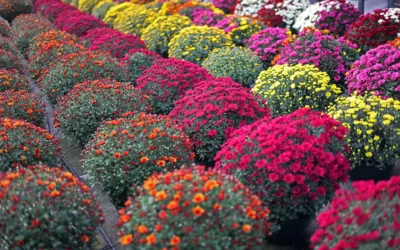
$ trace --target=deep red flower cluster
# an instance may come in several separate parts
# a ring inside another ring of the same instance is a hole
[[[334,192],[339,186],[339,182],[347,180],[347,172],[350,168],[349,162],[343,155],[346,143],[345,137],[347,129],[328,115],[305,108],[287,115],[278,117],[272,120],[266,118],[235,131],[215,157],[216,163],[216,168],[239,177],[243,183],[251,188],[271,210],[271,218],[274,223],[273,230],[277,230],[281,224],[286,221],[314,215],[323,205],[328,203],[333,198]]]
[[[277,14],[275,10],[271,8],[267,8],[263,7],[264,8],[259,9],[257,13],[257,15],[258,19],[264,23],[269,27],[276,27],[285,28],[286,25],[284,21],[282,16]],[[277,1],[272,1],[272,3],[275,7],[277,3],[282,4],[283,0],[275,0]]]
[[[320,227],[311,238],[311,241],[314,245],[314,249],[322,250],[339,249],[376,249],[395,250],[400,248],[400,177],[396,176],[387,181],[381,181],[376,184],[372,181],[362,181],[353,183],[354,191],[346,190],[341,190],[337,191],[336,196],[332,202],[328,210],[322,213],[318,216],[317,221]]]
[[[395,39],[400,31],[399,18],[400,20],[400,10],[398,13],[395,8],[390,9],[377,9],[372,13],[368,13],[362,16],[350,26],[344,37],[348,40],[354,43],[359,45],[360,48],[364,53],[369,50],[387,42]]]
[[[170,112],[170,117],[178,122],[181,127],[189,137],[193,140],[198,159],[203,160],[212,161],[221,146],[235,129],[252,123],[261,118],[270,116],[269,108],[253,95],[250,90],[235,82],[229,78],[216,78],[218,79],[204,81],[195,85],[193,90],[188,90],[184,97],[175,102],[175,108]]]
[[[103,27],[101,28],[95,28],[90,30],[84,35],[79,37],[81,41],[85,44],[86,47],[90,47],[94,41],[105,35],[110,34],[116,34],[121,33],[117,30],[112,28],[107,27]]]
[[[82,12],[78,11],[68,11],[61,14],[55,19],[54,24],[58,29],[65,31],[69,33],[77,35],[79,37],[87,34],[88,31],[95,28],[99,28],[106,27],[106,24],[100,20],[87,13]],[[63,15],[67,12],[68,14]]]
[[[49,168],[43,165],[36,165],[10,172],[0,174],[0,230],[2,234],[0,245],[0,249],[87,249],[92,244],[97,232],[97,228],[105,221],[100,207],[88,186],[81,182],[69,172],[65,172],[58,168]]]
[[[213,76],[205,69],[193,63],[177,59],[172,58],[166,59],[158,60],[156,64],[152,65],[149,69],[145,70],[142,74],[136,81],[137,87],[143,90],[144,94],[148,95],[154,113],[161,114],[169,114],[174,106],[174,102],[182,98],[187,90],[192,89],[196,83],[213,79]]]
[[[64,3],[59,0],[38,0],[34,5],[34,12],[39,13],[46,17],[47,18],[51,21],[53,21],[62,13],[67,13],[79,10],[75,7],[66,3]]]
[[[109,52],[111,56],[118,58],[124,57],[127,52],[132,49],[138,49],[142,48],[143,49],[146,47],[144,42],[140,38],[135,35],[131,34],[125,34],[121,32],[109,32],[111,33],[104,34],[94,40],[92,44],[89,49],[92,50],[100,50],[104,51]]]

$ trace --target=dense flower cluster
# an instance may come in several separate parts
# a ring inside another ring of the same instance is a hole
[[[77,7],[80,11],[84,12],[91,13],[92,10],[94,6],[95,6],[102,0],[80,0],[78,1],[78,5]]]
[[[154,52],[146,50],[147,49],[133,49],[128,52],[125,57],[121,59],[128,73],[128,81],[132,83],[134,83],[139,76],[146,70],[151,67],[154,63],[162,58],[160,55]]]
[[[2,234],[0,241],[0,248],[6,249],[88,249],[96,235],[97,229],[104,221],[103,215],[98,203],[88,187],[81,182],[69,172],[63,172],[62,170],[41,165],[31,166],[28,170],[22,169],[11,172],[0,174],[0,223],[0,230]]]
[[[30,43],[33,38],[41,33],[49,31],[54,29],[53,25],[46,19],[42,17],[35,14],[25,14],[19,16],[13,20],[11,26],[13,30],[13,34],[12,38],[15,44],[24,56],[28,48]]]
[[[27,14],[32,12],[33,5],[31,1],[29,0],[0,0],[0,16],[10,22],[16,17],[21,14]]]
[[[261,18],[268,26],[275,27],[281,27],[282,22],[287,29],[292,28],[294,23],[296,19],[310,4],[309,0],[266,0],[260,11],[259,9],[258,14]]]
[[[217,14],[212,11],[208,9],[198,9],[193,12],[193,24],[200,26],[205,25],[211,26],[215,26],[220,20],[224,19],[224,15],[222,14]]]
[[[213,5],[209,3],[204,3],[199,1],[173,0],[172,0],[164,2],[160,10],[160,14],[167,15],[178,14],[186,16],[190,18],[191,19],[193,19],[193,15],[195,11],[202,10],[210,10],[214,12],[216,14],[224,14],[224,12]]]
[[[280,57],[277,62],[277,64],[313,64],[322,71],[326,72],[335,83],[343,83],[346,73],[350,68],[351,64],[358,59],[358,53],[356,49],[356,45],[352,44],[341,39],[338,40],[331,36],[327,35],[320,31],[311,29],[308,29],[301,32],[298,37],[293,42],[285,44],[284,48],[281,51]]]
[[[27,90],[23,90],[17,91],[9,90],[11,91],[0,92],[0,117],[5,117],[13,119],[24,120],[32,123],[37,126],[44,127],[45,109],[45,105],[35,94],[30,94]]]
[[[117,32],[113,32],[108,34],[103,35],[95,40],[92,44],[89,49],[92,50],[100,50],[104,51],[109,52],[111,56],[118,58],[124,57],[127,52],[132,49],[138,49],[146,47],[145,43],[138,37],[134,35],[128,34],[124,34],[120,32],[116,33]]]
[[[347,180],[347,171],[350,167],[348,161],[342,154],[344,150],[346,129],[337,121],[325,114],[307,109],[300,109],[290,114],[272,120],[264,119],[251,125],[236,130],[224,145],[216,157],[216,168],[236,176],[257,195],[271,211],[272,231],[279,230],[279,226],[290,220],[298,219],[303,217],[312,216],[333,198],[335,189],[339,187],[339,182]]]
[[[107,13],[113,6],[117,5],[117,3],[111,0],[105,0],[101,1],[96,5],[93,8],[91,14],[95,17],[101,20],[103,20],[105,17]]]
[[[19,50],[12,41],[11,39],[0,35],[0,48],[5,51],[11,52],[13,54],[20,56],[21,60],[22,59],[22,55],[21,55]]]
[[[32,56],[38,51],[40,50],[48,47],[48,43],[51,42],[56,41],[60,43],[67,43],[71,42],[75,43],[79,43],[79,41],[77,37],[76,36],[63,31],[55,30],[49,30],[51,31],[41,33],[34,37],[32,39],[29,45],[28,51],[27,52],[27,56],[28,58]]]
[[[4,50],[3,51],[0,47],[0,67],[1,69],[10,70],[14,69],[19,71],[23,75],[26,69],[25,65],[22,64],[21,57],[17,54]]]
[[[72,12],[77,10],[77,8],[59,1],[49,0],[50,4],[49,5],[45,10],[39,12],[41,13],[47,18],[51,21],[54,22],[54,21],[59,15],[63,13],[67,13]]]
[[[86,35],[79,37],[79,38],[84,45],[89,48],[93,43],[95,41],[101,37],[105,35],[117,34],[116,35],[122,33],[114,29],[106,27],[102,27],[104,28],[96,28],[89,30],[86,34]]]
[[[320,3],[321,7],[322,7],[318,13],[318,18],[315,23],[315,28],[322,30],[326,29],[334,34],[339,36],[343,36],[353,22],[357,21],[357,20],[362,14],[354,5],[346,0],[326,0]]]
[[[234,13],[237,15],[244,16],[249,16],[256,17],[259,10],[261,10],[269,0],[242,0],[237,3]]]
[[[304,65],[298,64],[293,66],[283,65],[277,65],[269,68],[265,71],[261,72],[253,89],[254,92],[260,95],[266,102],[274,116],[278,116],[291,113],[300,108],[305,107],[309,107],[314,110],[325,111],[335,100],[342,92],[340,88],[335,85],[330,83],[330,79],[328,75],[312,65]]]
[[[280,51],[283,46],[285,41],[291,36],[291,32],[289,30],[282,28],[266,28],[261,31],[254,34],[247,40],[243,41],[245,46],[253,51],[258,55],[259,55],[266,66],[269,67],[271,63],[275,57]]]
[[[215,77],[230,77],[236,82],[248,87],[254,84],[256,79],[260,73],[263,69],[263,64],[261,58],[252,51],[247,48],[232,46],[213,50],[209,55],[203,62],[202,65],[205,69],[209,70],[211,74]]]
[[[193,90],[188,90],[184,97],[175,102],[175,106],[169,115],[172,119],[176,120],[188,136],[193,140],[197,157],[201,160],[211,162],[219,150],[221,146],[235,129],[254,122],[259,119],[270,115],[269,110],[260,100],[255,98],[248,89],[228,78],[219,78],[214,80],[204,81],[197,84]]]
[[[22,166],[27,166],[37,164],[46,164],[50,166],[54,166],[57,165],[57,159],[61,152],[61,148],[58,147],[59,141],[45,130],[30,123],[20,120],[15,120],[7,118],[0,118],[0,162],[2,163],[0,167],[0,172],[6,171],[13,167]]]
[[[121,205],[125,202],[130,192],[132,185],[141,186],[146,179],[156,172],[163,172],[172,170],[186,164],[190,165],[193,161],[192,145],[189,141],[189,138],[166,117],[162,116],[148,115],[142,113],[133,117],[120,119],[111,121],[107,121],[99,127],[93,139],[86,146],[84,152],[83,167],[86,174],[90,176],[93,183],[109,194],[116,204]]]
[[[83,45],[72,42],[71,41],[65,42],[54,40],[56,41],[45,42],[36,53],[30,56],[28,62],[28,69],[30,74],[33,79],[41,79],[45,70],[49,67],[53,66],[62,56],[73,53],[77,53],[85,50],[85,47]]]
[[[328,210],[319,215],[317,221],[320,228],[314,234],[311,238],[314,249],[318,250],[343,249],[383,249],[392,250],[399,249],[400,245],[399,237],[400,233],[400,209],[398,205],[400,201],[400,177],[393,177],[388,181],[384,181],[374,184],[373,181],[352,183],[355,191],[345,190],[338,191]]]
[[[211,0],[212,4],[216,7],[222,10],[224,10],[225,13],[229,13],[233,14],[234,11],[237,4],[238,4],[239,0]]]
[[[150,111],[150,107],[147,98],[139,91],[129,84],[124,84],[109,80],[96,80],[92,81],[86,81],[81,84],[75,85],[57,104],[54,109],[54,117],[55,127],[59,127],[70,136],[72,136],[74,141],[82,145],[86,144],[102,121],[116,119],[122,114],[129,111],[138,113]]]
[[[30,88],[28,80],[15,69],[7,69],[0,67],[0,91],[13,90],[29,90]]]
[[[214,27],[202,26],[192,26],[181,30],[178,34],[173,37],[169,44],[169,50],[168,54],[170,58],[171,57],[178,58],[193,62],[200,65],[203,61],[213,49],[232,45],[232,41],[229,35],[226,35],[224,31]]]
[[[137,87],[143,90],[143,93],[149,96],[149,100],[153,113],[160,114],[169,114],[174,107],[174,102],[182,98],[185,94],[187,90],[192,89],[198,82],[210,80],[214,77],[205,69],[193,63],[171,58],[169,59],[158,60],[158,62],[143,72],[141,76],[136,81]]]
[[[372,94],[361,96],[354,94],[353,96],[347,97],[341,97],[337,99],[336,104],[329,108],[329,113],[335,119],[341,122],[350,129],[347,139],[350,150],[345,154],[352,164],[352,168],[361,167],[375,167],[380,169],[384,169],[388,167],[393,167],[399,157],[397,153],[400,146],[400,119],[400,101],[389,98],[384,100]]]
[[[399,49],[400,49],[400,37],[398,37],[392,41],[389,41],[388,44],[389,44]]]
[[[365,52],[370,49],[378,46],[394,39],[399,36],[400,30],[399,22],[400,14],[400,8],[390,8],[388,9],[377,9],[372,13],[368,13],[362,16],[355,22],[350,26],[349,30],[345,33],[345,38],[354,43],[358,44],[362,52],[366,53]]]
[[[163,248],[180,249],[178,248],[197,249],[203,248],[210,249],[218,248],[225,249],[259,249],[265,241],[269,225],[267,221],[269,210],[265,208],[259,198],[235,178],[214,170],[205,171],[204,167],[197,166],[163,174],[155,174],[144,182],[143,188],[135,199],[128,200],[125,204],[126,208],[120,211],[120,220],[118,224],[121,228],[121,236],[120,241],[122,245],[127,245],[127,249],[134,249],[138,246],[142,249]]]
[[[363,94],[366,92],[373,92],[377,95],[381,96],[385,98],[390,97],[400,99],[400,50],[391,45],[381,45],[376,48],[369,50],[365,55],[361,56],[360,60],[355,62],[352,69],[348,73],[346,77],[346,85],[348,85],[348,91],[351,95],[355,90],[359,94]]]
[[[319,17],[318,13],[323,10],[322,3],[324,3],[332,0],[326,0],[321,2],[317,2],[309,6],[297,17],[293,26],[293,30],[294,29],[298,31],[301,31],[306,28],[315,27],[315,23],[318,19]]]
[[[225,31],[231,38],[234,43],[239,46],[243,45],[244,41],[249,38],[255,33],[259,31],[263,28],[263,25],[256,19],[238,16],[233,15],[229,15],[217,23],[216,27]]]
[[[161,55],[166,56],[168,55],[169,45],[170,40],[183,29],[187,27],[191,26],[191,21],[188,17],[177,14],[168,16],[160,16],[146,28],[142,31],[142,38],[146,45],[146,48],[152,51],[159,53]]]
[[[11,28],[8,22],[0,16],[0,35],[6,37],[10,37],[12,32],[11,29]]]
[[[143,30],[150,25],[153,21],[157,19],[158,15],[157,12],[148,9],[143,6],[137,6],[131,9],[120,12],[117,16],[113,23],[113,27],[121,32],[126,33],[133,34],[139,37],[141,37]]]
[[[45,73],[39,84],[42,90],[47,96],[48,99],[51,104],[56,104],[57,98],[66,94],[74,85],[82,82],[85,80],[91,80],[100,79],[106,77],[123,83],[127,78],[126,73],[119,62],[103,52],[97,51],[84,51],[82,52],[74,53],[63,55],[58,62]]]
[[[112,26],[114,21],[120,13],[129,8],[135,9],[134,8],[138,7],[139,6],[131,2],[124,2],[116,5],[115,5],[108,9],[105,16],[102,20],[105,24],[106,23]]]
[[[103,22],[96,18],[86,13],[78,12],[73,12],[77,14],[64,15],[60,15],[55,19],[54,24],[58,29],[62,30],[75,35],[79,37],[87,34],[88,31],[95,28],[101,28],[107,26]],[[65,12],[68,13],[73,13],[71,12]]]

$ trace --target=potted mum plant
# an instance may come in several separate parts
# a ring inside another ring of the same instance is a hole
[[[0,249],[88,249],[92,246],[97,233],[96,229],[104,222],[103,214],[95,197],[91,194],[91,190],[69,172],[62,171],[58,168],[49,168],[43,165],[35,165],[25,169],[21,169],[8,172],[0,173],[0,230],[2,234],[0,238]]]
[[[314,234],[311,238],[312,246],[315,250],[343,249],[376,249],[395,250],[400,248],[399,234],[400,216],[400,177],[393,177],[387,181],[382,181],[377,184],[371,181],[362,181],[353,183],[354,191],[346,190],[339,190],[327,211],[324,212],[319,215],[317,221],[320,228]]]
[[[264,117],[270,117],[269,108],[263,103],[261,99],[251,94],[250,90],[235,82],[230,78],[216,78],[218,79],[199,82],[193,90],[188,90],[184,97],[175,102],[175,106],[169,115],[181,127],[194,143],[195,152],[199,161],[206,165],[213,165],[213,160],[221,146],[235,129],[252,123]]]
[[[373,92],[377,95],[381,96],[384,98],[392,97],[396,99],[400,99],[400,50],[392,45],[384,44],[386,45],[381,45],[374,49],[369,50],[365,55],[361,56],[360,60],[356,61],[353,65],[352,69],[347,73],[345,82],[347,86],[349,95],[355,91],[362,96],[366,92]]]
[[[346,142],[344,137],[347,131],[340,123],[327,115],[310,109],[304,108],[287,115],[272,119],[263,119],[250,125],[234,131],[231,136],[216,155],[216,169],[220,169],[239,178],[242,182],[252,190],[270,210],[271,226],[272,235],[268,241],[278,244],[295,244],[301,239],[310,221],[321,208],[330,202],[339,183],[347,180],[347,172],[350,166],[343,154]]]
[[[136,199],[129,199],[125,204],[125,208],[120,213],[120,219],[118,225],[121,229],[120,240],[121,244],[129,249],[141,248],[146,249],[160,249],[164,247],[174,249],[260,249],[265,241],[265,236],[268,232],[268,208],[264,207],[260,199],[234,177],[226,175],[219,171],[211,170],[206,171],[203,166],[185,168],[163,174],[155,174],[145,181]]]
[[[335,119],[343,123],[350,130],[347,139],[349,149],[345,153],[346,157],[350,160],[352,169],[349,173],[352,180],[364,180],[371,179],[376,180],[389,179],[399,156],[400,136],[398,132],[400,128],[400,101],[396,100],[392,98],[384,99],[371,93],[366,93],[363,97],[354,92],[354,95],[349,97],[341,97],[336,100],[336,103],[328,108],[328,113]]]
[[[109,193],[112,200],[117,206],[121,206],[130,194],[131,185],[138,187],[155,172],[164,172],[179,168],[183,165],[193,163],[194,153],[192,153],[192,145],[187,136],[166,116],[147,115],[142,113],[137,115],[128,114],[128,118],[123,118],[105,122],[99,127],[91,141],[87,144],[83,153],[84,158],[82,166],[85,172],[90,178],[91,182],[96,185],[105,192]]]

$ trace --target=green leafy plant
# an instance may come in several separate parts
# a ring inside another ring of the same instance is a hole
[[[225,47],[220,49],[216,49],[210,53],[208,57],[203,61],[202,66],[208,70],[215,77],[231,77],[235,81],[247,87],[254,84],[257,77],[263,69],[263,64],[261,58],[249,49],[241,47]]]

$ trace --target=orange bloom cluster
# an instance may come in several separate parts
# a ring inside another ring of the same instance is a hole
[[[193,163],[194,155],[192,151],[192,145],[189,139],[168,117],[160,115],[149,115],[144,113],[140,113],[131,117],[108,121],[98,128],[95,134],[94,139],[87,144],[84,153],[83,168],[97,179],[96,183],[106,191],[110,193],[112,198],[121,204],[126,200],[128,192],[132,185],[140,185],[155,172],[172,170],[183,165],[188,165]],[[160,200],[165,199],[168,195],[160,191],[157,196]],[[104,164],[104,162],[110,162],[110,164]],[[60,117],[64,113],[60,112]]]
[[[21,75],[16,69],[8,69],[0,68],[0,91],[4,91],[13,89],[16,90],[22,90],[26,89],[26,90],[30,88],[29,85],[28,80]]]
[[[80,44],[79,40],[76,36],[63,31],[57,30],[49,30],[51,31],[41,33],[33,38],[31,41],[28,52],[28,57],[30,57],[40,50],[44,49],[49,46],[48,45],[49,42],[57,41],[61,43],[71,43]]]
[[[42,163],[46,163],[50,166],[54,166],[57,164],[58,158],[61,152],[61,148],[59,146],[59,141],[44,129],[27,122],[19,120],[14,120],[7,118],[0,118],[0,162],[4,163],[0,167],[0,172],[5,171],[12,167],[16,167],[20,165],[25,166]]]
[[[186,247],[191,249],[202,248],[213,248],[217,245],[225,249],[243,246],[250,249],[260,245],[268,233],[269,224],[266,222],[269,212],[267,208],[263,207],[259,198],[251,193],[247,188],[236,179],[213,170],[206,170],[201,166],[186,168],[163,174],[156,173],[144,182],[142,191],[139,196],[128,200],[125,204],[125,208],[120,210],[120,220],[117,225],[121,228],[120,243],[131,249],[137,244],[148,245],[158,248],[179,249],[180,244],[184,242]],[[232,242],[226,240],[231,238]],[[164,227],[168,226],[167,231]]]
[[[11,247],[8,242],[17,242],[21,246],[29,246],[28,249],[52,249],[55,247],[61,249],[80,249],[93,239],[96,233],[96,229],[104,220],[102,212],[90,191],[90,188],[80,181],[69,172],[65,172],[58,168],[48,168],[47,166],[37,165],[11,172],[6,172],[0,175],[0,216],[3,220],[0,224],[0,230],[4,236],[10,239],[6,242],[0,241],[0,245],[1,249],[10,249]],[[48,223],[44,216],[50,212],[57,215],[51,218],[52,223]],[[69,216],[75,213],[74,220],[71,221]],[[55,240],[49,241],[43,235],[50,237]],[[74,228],[74,232],[69,231],[72,225]],[[19,230],[14,231],[17,223]],[[18,241],[22,235],[23,241]],[[36,197],[33,203],[32,197]],[[14,218],[19,218],[18,222]],[[57,246],[55,242],[59,242]]]
[[[38,126],[44,126],[45,109],[45,105],[36,95],[32,94],[25,90],[21,90],[19,91],[10,91],[0,92],[0,117],[6,117],[16,119],[24,120],[32,123]]]
[[[400,37],[398,37],[394,40],[387,43],[393,46],[398,48],[399,50],[400,48]]]

